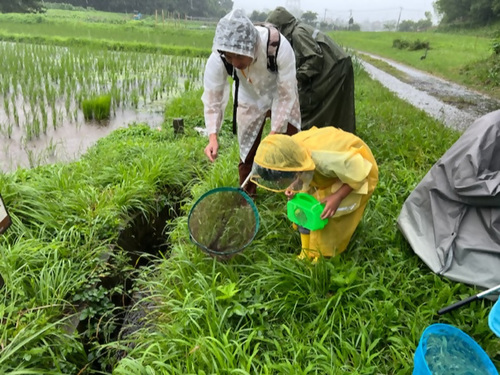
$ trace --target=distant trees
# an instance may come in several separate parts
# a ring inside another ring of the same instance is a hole
[[[392,21],[388,21],[383,24],[384,30],[390,31],[394,31],[395,30],[397,26],[397,22],[394,20],[390,20]]]
[[[301,17],[301,21],[310,25],[315,26],[317,22],[317,20],[318,14],[314,12],[311,11],[307,11],[303,13]]]
[[[442,16],[441,24],[460,24],[472,26],[481,26],[500,20],[500,0],[463,0],[459,1],[455,0],[436,0],[435,4],[437,12]]]
[[[251,21],[256,22],[262,22],[266,21],[267,17],[268,17],[268,13],[262,11],[260,12],[256,10],[254,10],[249,17]]]
[[[233,7],[233,0],[109,0],[105,1],[101,0],[50,0],[50,2],[57,3],[66,3],[75,6],[87,8],[91,7],[97,10],[124,13],[131,13],[138,11],[144,14],[152,14],[157,10],[163,10],[169,12],[176,13],[181,16],[202,17],[210,17],[219,18],[228,13]],[[0,1],[11,2],[14,0],[0,0]]]
[[[41,1],[37,0],[0,0],[0,13],[34,13],[42,12],[45,10],[42,6]]]
[[[398,31],[408,32],[413,31],[424,31],[432,27],[432,16],[430,12],[425,12],[425,19],[422,19],[415,22],[410,20],[405,20],[400,23],[398,27]]]

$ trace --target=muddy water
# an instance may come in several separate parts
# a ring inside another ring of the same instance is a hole
[[[404,82],[366,62],[361,60],[362,65],[372,78],[377,80],[401,98],[418,108],[423,110],[449,127],[459,130],[465,130],[473,121],[487,113],[491,112],[500,108],[500,102],[497,100],[418,70],[379,56],[363,53],[373,58],[381,60],[402,72],[405,77]]]
[[[0,72],[0,171],[12,171],[18,168],[28,168],[58,161],[68,161],[76,159],[100,138],[120,127],[124,127],[131,123],[145,123],[154,128],[162,123],[167,100],[175,97],[186,90],[195,89],[201,86],[201,74],[205,61],[204,59],[135,52],[117,52],[74,47],[64,47],[0,42],[0,54],[2,58],[2,68]],[[87,100],[104,94],[111,99],[111,120],[104,122],[85,122],[82,110]]]
[[[146,123],[152,127],[159,127],[164,120],[164,102],[160,103],[153,103],[137,110],[127,109],[118,109],[111,119],[103,122],[85,121],[81,112],[76,122],[63,124],[55,129],[48,127],[46,134],[41,135],[36,140],[26,141],[22,135],[16,133],[15,128],[10,139],[4,134],[0,134],[0,171],[9,172],[19,168],[30,168],[41,165],[58,162],[66,162],[78,159],[91,146],[95,144],[97,140],[107,135],[113,130],[127,126],[132,123]]]

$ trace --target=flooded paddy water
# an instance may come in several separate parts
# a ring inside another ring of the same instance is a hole
[[[100,138],[105,136],[115,129],[134,123],[146,123],[153,128],[163,124],[166,102],[181,91],[199,87],[205,59],[199,59],[131,52],[96,51],[75,47],[40,46],[27,44],[0,43],[0,53],[3,59],[3,68],[0,74],[0,170],[6,172],[21,168],[28,168],[53,162],[75,160]],[[82,101],[105,94],[111,98],[110,117],[99,121],[85,119],[82,109]]]

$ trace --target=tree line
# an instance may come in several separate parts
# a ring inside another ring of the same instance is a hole
[[[196,17],[219,18],[228,13],[233,7],[233,0],[106,0],[51,0],[50,3],[67,4],[77,7],[92,8],[96,10],[123,13],[140,12],[144,14],[154,14],[157,9],[176,14],[180,17]],[[453,25],[482,26],[500,21],[500,0],[436,0],[434,4],[436,10],[441,17],[441,25]],[[44,11],[44,2],[40,0],[0,0],[0,12],[4,13],[15,12],[24,12],[35,13]]]
[[[139,12],[143,14],[153,14],[157,11],[161,10],[178,15],[180,17],[195,17],[220,18],[229,12],[233,6],[233,0],[109,0],[105,1],[101,0],[52,0],[49,2],[59,4],[68,4],[77,7],[96,9],[94,10],[122,13],[132,13]],[[0,12],[4,13],[17,12],[35,13],[44,11],[43,1],[39,0],[0,0]]]
[[[449,25],[482,26],[494,23],[500,20],[500,0],[436,0],[434,4],[437,11],[442,17],[441,24],[444,25]]]

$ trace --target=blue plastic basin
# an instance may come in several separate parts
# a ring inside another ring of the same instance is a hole
[[[490,359],[484,350],[468,335],[456,327],[446,324],[437,323],[429,326],[424,330],[414,356],[414,366],[413,375],[440,375],[463,374],[486,375],[498,375],[498,372]]]
[[[499,298],[493,307],[489,314],[488,319],[489,326],[492,331],[499,337],[500,337],[500,298]]]

